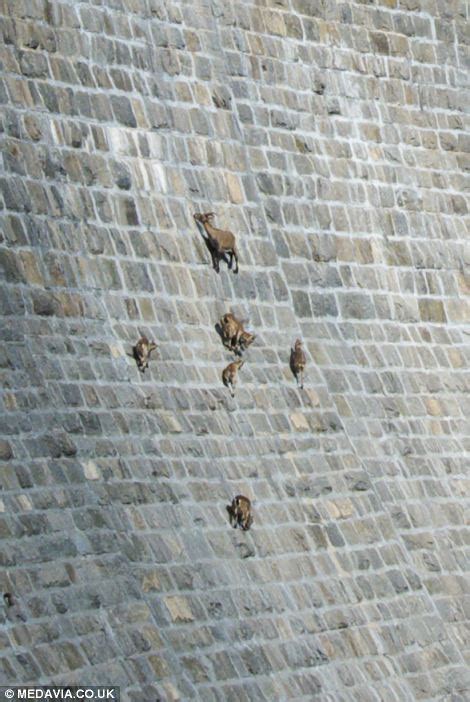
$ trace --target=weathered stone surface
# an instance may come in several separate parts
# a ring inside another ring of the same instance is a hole
[[[10,460],[8,459],[12,458],[13,454],[11,446],[9,442],[5,440],[0,440],[0,460],[5,461]]]
[[[0,210],[0,476],[0,592],[13,592],[16,606],[1,609],[0,679],[6,683],[119,683],[123,700],[311,700],[404,702],[469,699],[468,512],[470,257],[468,238],[468,18],[464,3],[427,0],[275,0],[168,0],[103,2],[53,0],[1,3],[2,198]],[[232,309],[257,336],[247,351],[234,400],[221,383],[221,370],[233,357],[222,345],[214,324]],[[196,211],[215,211],[217,225],[237,233],[241,273],[211,270],[209,253],[192,217]],[[238,492],[252,498],[254,521],[250,532],[230,528],[226,506]],[[297,388],[289,368],[290,347],[297,337],[303,338],[308,359],[304,391]],[[142,334],[159,342],[144,375],[137,371],[131,348]]]

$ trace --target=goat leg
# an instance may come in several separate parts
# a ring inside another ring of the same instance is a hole
[[[216,251],[211,251],[212,261],[213,267],[216,272],[219,273],[219,260],[218,255],[214,252]]]
[[[239,270],[238,259],[238,253],[235,247],[234,247],[232,251],[232,256],[234,257],[236,264],[236,268],[234,271],[235,274],[238,274]]]

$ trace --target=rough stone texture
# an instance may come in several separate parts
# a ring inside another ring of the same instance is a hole
[[[118,683],[129,700],[320,700],[325,702],[441,700],[460,702],[470,699],[469,536],[463,509],[468,506],[470,259],[468,231],[468,4],[462,0],[95,0],[2,0],[2,18],[2,235],[2,415],[0,431],[2,589],[15,594],[17,605],[1,610],[0,679],[9,682]],[[230,309],[248,318],[259,337],[247,353],[235,401],[220,384],[220,372],[230,359],[213,326]],[[241,256],[241,274],[215,273],[191,215],[206,208],[217,212],[217,223],[238,233]],[[239,491],[253,499],[255,522],[247,534],[229,528],[225,506]],[[288,367],[290,345],[300,335],[310,359],[304,392],[298,392]],[[160,343],[143,377],[128,353],[142,332]]]

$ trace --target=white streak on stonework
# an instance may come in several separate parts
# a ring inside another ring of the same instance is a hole
[[[117,127],[107,127],[108,142],[111,152],[115,154],[124,155],[131,155],[130,153],[128,136],[125,130],[121,128]]]
[[[156,187],[160,192],[165,193],[168,191],[168,187],[166,175],[164,167],[162,164],[155,161],[153,161],[152,164],[155,182]]]
[[[84,472],[85,477],[90,480],[96,480],[100,477],[98,468],[96,464],[91,460],[83,464]]]

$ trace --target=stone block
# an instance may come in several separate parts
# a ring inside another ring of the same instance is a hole
[[[183,623],[194,621],[194,616],[188,602],[185,598],[175,596],[173,597],[168,597],[164,598],[165,604],[170,614],[172,621]]]
[[[433,299],[422,298],[418,300],[420,316],[423,321],[435,323],[442,323],[446,321],[446,317],[444,307],[442,301]]]
[[[361,293],[352,293],[348,295],[341,294],[338,296],[342,315],[346,318],[355,319],[369,319],[375,317],[375,312],[373,306],[371,296]]]
[[[11,446],[9,442],[5,440],[0,440],[0,460],[5,461],[7,461],[13,457],[13,452]]]
[[[137,126],[135,115],[130,101],[128,98],[121,96],[113,96],[111,98],[111,105],[115,119],[118,123],[131,128]]]
[[[310,298],[314,316],[318,317],[331,316],[335,317],[338,316],[338,309],[334,295],[325,293],[314,293],[310,295]]]

